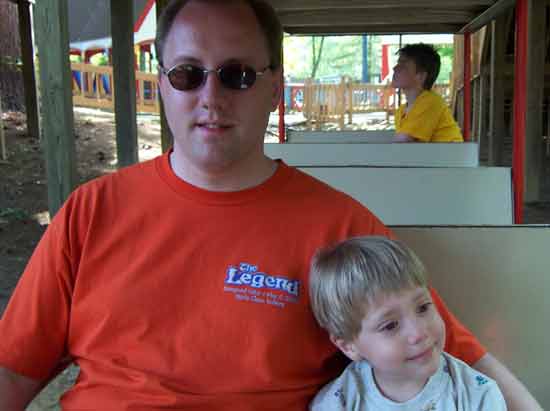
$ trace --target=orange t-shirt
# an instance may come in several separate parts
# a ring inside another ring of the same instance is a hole
[[[345,361],[312,317],[307,291],[310,258],[317,248],[359,234],[391,235],[387,228],[357,201],[280,162],[276,174],[258,187],[232,193],[208,192],[181,181],[172,172],[166,155],[85,184],[74,192],[53,221],[33,255],[0,322],[0,365],[37,380],[47,378],[67,354],[81,367],[76,385],[61,398],[62,409],[153,409],[278,410],[303,411],[319,388],[344,370]],[[452,317],[435,297],[447,325],[447,350],[472,364],[485,353],[475,338]]]

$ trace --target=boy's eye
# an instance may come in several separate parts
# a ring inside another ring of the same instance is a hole
[[[432,302],[428,302],[421,304],[418,308],[418,313],[423,313],[427,312],[430,308],[432,304]]]
[[[390,322],[385,324],[379,329],[384,332],[389,332],[393,331],[397,328],[398,324],[398,322],[396,321],[392,321]]]

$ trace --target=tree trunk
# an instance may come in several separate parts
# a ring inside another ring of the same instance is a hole
[[[322,56],[323,48],[325,37],[321,36],[320,46],[316,47],[316,38],[314,35],[312,38],[312,70],[310,78],[315,78]]]
[[[0,1],[0,33],[0,91],[4,110],[9,111],[22,111],[24,108],[24,84],[21,69],[18,65],[21,61],[20,40],[18,26],[18,18],[17,5],[8,1]]]

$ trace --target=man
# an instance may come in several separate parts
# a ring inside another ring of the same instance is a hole
[[[419,43],[406,45],[398,51],[399,57],[398,62],[394,69],[392,81],[393,86],[402,90],[406,97],[407,102],[399,107],[395,115],[396,142],[462,142],[463,138],[460,130],[449,109],[447,104],[440,95],[433,91],[432,87],[436,80],[440,70],[440,56],[431,45]]]
[[[21,410],[68,356],[80,366],[79,379],[61,401],[63,409],[121,409],[304,410],[317,390],[342,370],[345,364],[311,314],[306,288],[310,258],[318,247],[358,234],[391,235],[379,220],[357,202],[310,177],[264,155],[262,144],[269,114],[280,99],[282,30],[271,8],[259,0],[180,0],[171,2],[164,11],[157,34],[160,68],[160,88],[175,143],[170,153],[83,185],[74,192],[50,225],[20,281],[0,325],[0,409]],[[449,331],[449,349],[483,368],[499,366],[438,302]],[[512,380],[512,398],[522,386]],[[513,378],[506,370],[499,371],[504,377]]]

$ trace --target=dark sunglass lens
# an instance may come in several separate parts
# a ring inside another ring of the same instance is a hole
[[[233,89],[246,89],[251,87],[254,83],[256,79],[256,75],[255,70],[251,68],[244,65],[238,64],[232,64],[222,67],[220,70],[220,79],[222,83],[227,87]]]
[[[176,89],[185,91],[194,89],[200,86],[203,82],[204,76],[203,70],[195,66],[189,65],[182,65],[175,68],[170,72],[169,79],[172,86]]]

